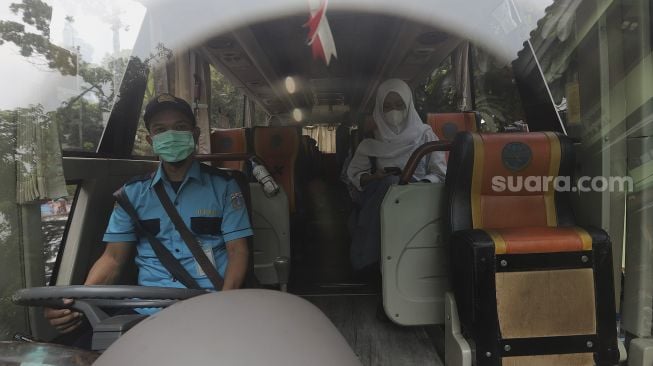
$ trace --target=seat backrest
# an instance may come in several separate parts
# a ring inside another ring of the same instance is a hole
[[[300,145],[300,134],[297,128],[290,126],[285,126],[281,127],[258,127],[254,129],[254,148],[256,155],[260,157],[267,166],[277,183],[282,186],[288,197],[289,201],[290,213],[295,212],[295,165]]]
[[[479,134],[467,132],[458,134],[454,140],[447,171],[446,182],[449,197],[450,213],[450,227],[452,231],[471,229],[495,229],[519,227],[550,227],[575,225],[569,198],[569,193],[555,189],[554,182],[558,187],[567,181],[571,182],[575,161],[572,141],[568,137],[552,132]]]
[[[427,122],[431,127],[439,140],[446,141],[452,141],[457,133],[465,131],[472,132],[477,132],[479,129],[478,123],[475,112],[459,112],[455,113],[427,113]]]
[[[222,129],[214,130],[211,134],[211,153],[248,153],[247,138],[247,130],[243,128],[237,128],[235,129]],[[216,162],[212,164],[218,167],[243,171],[245,170],[245,161],[224,161],[222,162]]]

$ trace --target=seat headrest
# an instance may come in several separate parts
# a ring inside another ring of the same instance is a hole
[[[487,228],[500,228],[524,226],[557,226],[561,224],[573,224],[573,216],[569,207],[568,192],[557,192],[554,183],[564,181],[556,177],[562,176],[566,180],[572,181],[574,166],[573,144],[569,138],[553,132],[482,134],[468,132],[458,134],[454,140],[449,162],[446,181],[449,192],[452,229]]]
[[[427,122],[431,127],[438,138],[443,141],[452,141],[457,133],[465,131],[472,132],[477,132],[479,128],[475,112],[459,112],[455,113],[429,113],[427,116]]]
[[[247,130],[243,128],[237,128],[235,129],[220,129],[212,131],[210,136],[212,153],[248,153],[247,140]],[[223,161],[225,162],[214,163],[215,166],[237,170],[244,171],[245,163],[241,161]]]

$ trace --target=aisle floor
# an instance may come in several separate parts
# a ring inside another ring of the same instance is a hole
[[[409,366],[413,365],[428,366],[439,366],[444,365],[436,351],[435,342],[430,334],[435,334],[425,327],[407,327],[399,326],[389,321],[384,322],[377,319],[376,313],[377,309],[378,295],[317,295],[304,297],[323,311],[341,332],[365,366]]]

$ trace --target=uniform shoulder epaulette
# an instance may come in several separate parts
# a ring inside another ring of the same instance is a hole
[[[206,174],[219,176],[223,178],[228,180],[233,178],[229,171],[211,166],[206,164],[200,164],[200,169],[202,173],[206,173]]]
[[[138,182],[149,180],[154,176],[155,172],[150,173],[137,176],[131,178],[124,184],[125,186]]]

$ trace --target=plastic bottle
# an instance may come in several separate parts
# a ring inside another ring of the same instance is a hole
[[[252,158],[251,161],[253,170],[252,171],[254,176],[258,182],[262,185],[265,195],[269,198],[275,196],[279,191],[279,187],[271,175],[262,163],[255,158]]]
[[[618,340],[621,342],[625,342],[625,331],[622,324],[621,314],[619,313],[616,314],[617,322],[617,332]]]

